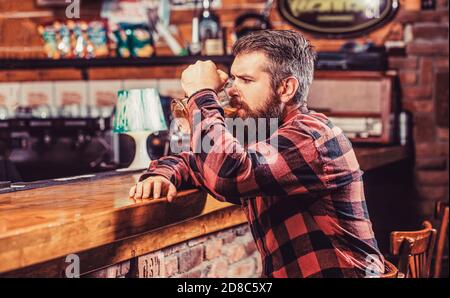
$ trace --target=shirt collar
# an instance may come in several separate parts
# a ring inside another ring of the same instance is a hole
[[[300,114],[304,114],[309,113],[309,111],[306,106],[301,106],[288,112],[286,116],[284,118],[282,122],[283,124],[286,123],[294,118],[298,115]]]

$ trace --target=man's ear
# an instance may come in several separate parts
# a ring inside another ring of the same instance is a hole
[[[278,94],[282,103],[289,104],[289,103],[295,95],[299,87],[299,83],[297,79],[294,77],[288,77],[287,79],[283,80],[281,85],[278,89]]]

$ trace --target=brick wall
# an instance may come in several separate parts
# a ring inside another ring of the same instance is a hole
[[[138,277],[142,278],[159,277],[205,277],[209,278],[220,277],[240,277],[245,278],[261,276],[261,263],[260,256],[256,249],[250,230],[247,224],[236,227],[201,237],[179,244],[118,264],[102,269],[86,275],[86,277],[102,277],[106,278],[127,277]]]
[[[449,52],[448,37],[449,33],[448,18],[448,0],[437,0],[437,10],[423,11],[401,11],[396,19],[403,26],[404,38],[406,42],[406,57],[390,57],[390,68],[398,69],[401,84],[403,107],[412,114],[414,128],[413,132],[415,155],[415,180],[416,196],[414,204],[424,219],[433,217],[435,202],[439,200],[445,200],[448,196],[448,148],[449,144],[448,135],[448,84]]]

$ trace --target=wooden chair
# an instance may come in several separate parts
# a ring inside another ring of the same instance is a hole
[[[431,222],[425,221],[423,224],[424,229],[416,231],[395,231],[391,233],[390,241],[391,249],[391,255],[399,257],[399,262],[397,267],[399,272],[398,277],[415,278],[428,278],[430,275],[430,270],[431,260],[436,240],[436,230],[432,228]]]
[[[439,278],[441,274],[443,252],[445,247],[445,243],[447,234],[447,230],[449,222],[449,209],[448,202],[444,202],[440,201],[442,202],[437,202],[436,207],[436,216],[440,221],[440,225],[437,240],[434,269],[433,276],[435,278]]]
[[[397,267],[387,260],[385,258],[385,272],[379,277],[382,278],[397,278],[398,276],[398,271]]]

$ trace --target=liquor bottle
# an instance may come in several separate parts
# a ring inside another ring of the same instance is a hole
[[[224,47],[222,30],[220,25],[220,21],[218,16],[212,12],[210,8],[211,0],[203,0],[203,9],[199,17],[199,38],[202,45],[202,55],[224,55]]]

